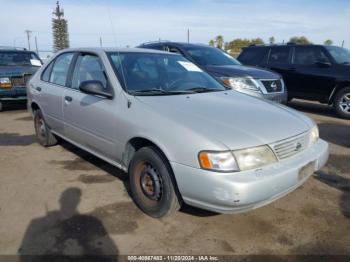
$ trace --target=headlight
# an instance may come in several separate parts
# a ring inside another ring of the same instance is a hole
[[[225,86],[230,87],[238,91],[251,91],[261,93],[261,91],[259,87],[259,85],[254,79],[250,78],[232,78],[222,77],[221,79],[225,85]]]
[[[276,162],[277,160],[276,156],[268,146],[261,146],[257,147],[251,148],[246,149],[233,151],[234,156],[237,161],[239,168],[242,171],[246,170],[253,169]]]
[[[207,151],[203,151],[199,153],[199,161],[201,168],[215,171],[228,172],[243,171],[258,168],[272,163],[277,162],[276,156],[268,146],[261,146],[257,147],[232,151],[219,152]]]
[[[234,157],[231,152],[231,151],[220,152],[208,151],[203,151],[199,153],[199,161],[201,168],[216,171],[228,172],[231,171],[239,171],[237,164]]]
[[[12,86],[11,82],[9,78],[5,77],[6,78],[0,78],[0,88],[11,88]]]
[[[319,131],[317,125],[316,125],[311,129],[310,138],[311,144],[315,144],[318,141],[319,137]]]

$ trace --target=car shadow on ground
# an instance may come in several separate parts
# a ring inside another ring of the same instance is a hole
[[[341,191],[342,193],[339,203],[340,209],[342,213],[346,218],[350,219],[350,179],[345,178],[341,176],[331,172],[327,173],[322,171],[319,171],[315,173],[315,178],[320,181],[326,184],[327,185],[337,189]]]
[[[18,250],[18,254],[21,262],[34,261],[71,261],[70,258],[74,258],[74,261],[116,261],[116,257],[112,257],[119,253],[116,245],[109,235],[102,222],[95,216],[84,214],[80,214],[77,210],[82,194],[80,188],[72,187],[63,191],[59,200],[60,206],[60,210],[47,211],[46,216],[35,218],[29,223],[20,246]],[[91,256],[96,259],[91,260]]]
[[[26,101],[18,101],[16,102],[9,102],[3,103],[3,111],[10,111],[23,110],[27,109],[27,106]]]
[[[333,109],[333,107],[326,104],[322,104],[317,102],[313,102],[302,100],[300,100],[294,99],[288,103],[288,106],[297,110],[307,113],[319,114],[320,115],[333,117],[337,117]]]
[[[330,122],[320,123],[318,124],[320,135],[321,138],[327,141],[332,143],[343,147],[350,148],[350,120],[348,125],[340,123]]]
[[[0,136],[0,146],[27,146],[35,143],[36,141],[35,136],[33,135],[23,135],[16,133],[2,133]]]
[[[89,163],[97,168],[101,169],[107,173],[123,182],[124,187],[130,198],[132,199],[129,182],[129,178],[127,173],[120,169],[91,154],[81,149],[70,143],[60,139],[60,145],[67,150],[76,155],[81,159]],[[208,211],[198,208],[187,205],[184,203],[180,211],[184,213],[189,215],[201,217],[205,217],[214,216],[219,214],[214,212]],[[89,183],[90,180],[95,179],[95,177],[91,177],[91,179],[87,176],[82,175],[78,178],[85,183]],[[68,163],[69,166],[66,165],[66,168],[70,169],[71,168],[77,168],[75,165],[79,163]],[[108,180],[107,178],[104,178],[103,181]],[[102,178],[99,179],[102,180]]]

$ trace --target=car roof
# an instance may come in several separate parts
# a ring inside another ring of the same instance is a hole
[[[302,44],[289,43],[285,44],[267,44],[251,45],[243,48],[262,48],[279,47],[288,47],[303,46],[301,47],[307,46],[311,46],[324,47],[324,45],[316,44]]]
[[[156,46],[163,45],[169,45],[181,47],[187,48],[185,47],[199,47],[197,46],[204,47],[210,47],[210,46],[203,44],[199,43],[195,43],[179,42],[165,41],[161,41],[159,42],[148,42],[140,44],[138,47]]]
[[[170,54],[175,55],[179,55],[177,54],[171,53],[159,50],[146,49],[142,48],[116,48],[98,47],[84,47],[80,48],[70,48],[61,50],[60,53],[67,52],[90,52],[97,53],[114,52],[127,53],[125,52],[132,53],[152,53],[165,54],[169,55]]]

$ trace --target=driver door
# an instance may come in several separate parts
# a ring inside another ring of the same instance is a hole
[[[67,138],[90,150],[114,160],[116,155],[116,121],[115,117],[116,113],[115,99],[109,99],[84,93],[79,90],[79,86],[82,82],[90,80],[99,80],[107,90],[111,88],[101,60],[97,55],[88,53],[80,53],[77,58],[74,69],[72,74],[70,86],[64,91],[63,114],[65,125],[65,134]]]

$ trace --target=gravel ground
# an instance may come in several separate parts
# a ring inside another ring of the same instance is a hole
[[[219,255],[238,254],[242,255],[253,254],[350,254],[350,121],[334,117],[329,107],[314,103],[297,101],[290,103],[292,107],[305,112],[319,124],[321,137],[330,143],[331,154],[327,166],[313,176],[301,187],[287,196],[267,206],[247,213],[236,215],[221,215],[186,206],[172,217],[158,220],[146,216],[135,207],[127,192],[127,178],[123,172],[101,160],[67,143],[45,149],[35,142],[32,118],[24,108],[16,108],[0,113],[0,226],[0,254],[198,254],[214,254]]]

